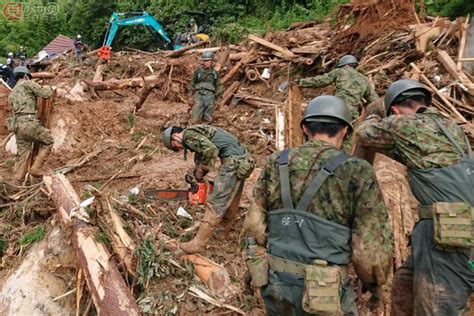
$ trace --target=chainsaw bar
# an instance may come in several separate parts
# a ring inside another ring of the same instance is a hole
[[[149,190],[145,190],[144,195],[145,193],[146,198],[150,199],[159,200],[179,200],[188,199],[189,197],[189,190],[183,190],[169,189],[165,190],[151,189],[147,189]]]

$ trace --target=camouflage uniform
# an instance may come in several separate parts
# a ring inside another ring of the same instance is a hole
[[[384,282],[391,265],[392,255],[392,234],[383,200],[372,167],[365,161],[351,157],[336,169],[332,175],[327,178],[311,201],[305,213],[317,215],[328,225],[342,225],[348,232],[349,238],[347,263],[351,260],[359,277],[367,288],[373,289]],[[259,245],[266,246],[272,227],[268,224],[273,223],[270,217],[271,211],[283,208],[278,158],[281,153],[275,153],[268,160],[260,177],[254,187],[253,199],[243,226],[243,235],[254,237]],[[324,141],[311,140],[299,147],[289,151],[289,168],[291,195],[293,201],[299,201],[318,170],[330,160],[342,152]],[[261,289],[269,315],[307,315],[302,309],[302,300],[304,280],[296,275],[269,269],[269,284]],[[355,295],[346,278],[340,293],[342,308],[346,315],[357,314],[355,303]],[[313,229],[311,240],[304,238],[303,242],[317,248],[322,248],[325,238],[330,244],[336,240],[318,235],[318,231]],[[309,265],[315,259],[323,259],[332,264],[340,264],[325,258],[310,258],[309,262],[294,258],[288,259]],[[296,252],[296,248],[289,245],[287,251],[288,256]],[[294,235],[293,241],[301,240],[302,236]],[[267,248],[270,254],[272,249]]]
[[[214,189],[209,198],[208,203],[216,214],[221,217],[225,215],[225,218],[234,216],[237,211],[245,180],[237,178],[237,170],[242,160],[247,158],[249,154],[239,143],[236,137],[222,129],[207,125],[195,125],[184,129],[182,141],[184,148],[196,153],[194,158],[196,168],[201,168],[207,172],[213,168],[216,159],[220,157],[221,165],[216,178],[214,180]]]
[[[13,110],[13,123],[11,127],[16,136],[17,154],[16,162],[14,168],[16,172],[23,173],[23,177],[26,172],[28,158],[31,152],[33,143],[37,142],[44,147],[51,148],[54,142],[52,135],[48,129],[42,126],[37,116],[37,97],[49,98],[54,91],[49,87],[43,87],[33,81],[25,80],[21,80],[11,92],[8,98]],[[18,180],[22,177],[19,173]],[[22,168],[24,171],[20,172]]]
[[[359,118],[359,106],[366,104],[376,101],[379,97],[367,78],[352,67],[341,67],[333,70],[326,74],[310,78],[299,79],[299,85],[303,87],[324,87],[334,83],[336,90],[334,95],[342,98],[351,111],[353,121]],[[343,147],[344,151],[349,152],[352,138],[350,134],[345,139]]]
[[[401,115],[391,116],[379,122],[375,119],[368,120],[362,123],[356,132],[360,145],[370,147],[389,156],[408,167],[411,190],[422,205],[429,205],[438,202],[455,202],[462,201],[474,205],[474,177],[465,171],[472,167],[462,167],[466,176],[454,176],[455,180],[450,182],[447,190],[445,184],[438,176],[442,172],[453,170],[457,164],[462,163],[468,149],[464,133],[460,127],[446,119],[435,108],[422,108],[414,115]],[[468,267],[469,257],[468,251],[452,250],[443,249],[435,243],[433,233],[434,226],[432,218],[420,216],[420,221],[415,225],[411,240],[412,252],[404,264],[395,274],[392,293],[393,315],[460,315],[467,309],[466,304],[474,286],[474,274]],[[449,139],[435,120],[447,129],[459,148]],[[422,173],[430,180],[419,178]]]
[[[200,66],[193,74],[191,85],[191,89],[195,91],[194,96],[194,104],[191,115],[191,122],[196,123],[200,122],[211,123],[212,121],[216,97],[220,92],[220,80],[218,72],[214,69],[205,69]]]

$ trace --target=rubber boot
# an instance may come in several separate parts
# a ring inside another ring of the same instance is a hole
[[[31,168],[30,169],[30,173],[31,175],[39,177],[39,176],[43,176],[43,167],[49,156],[51,152],[51,147],[41,147],[38,152],[38,155],[37,155]]]
[[[228,237],[230,232],[235,225],[235,221],[237,217],[239,208],[240,201],[243,193],[243,183],[239,183],[237,191],[221,222],[220,227],[216,230],[214,235],[216,239],[220,240],[224,240]]]
[[[14,169],[13,184],[17,186],[21,186],[21,185],[25,179],[25,176],[27,172],[28,168],[28,163],[29,163],[28,159],[26,159],[22,161],[19,161],[15,164]]]
[[[211,238],[215,229],[221,220],[221,217],[214,212],[211,207],[207,207],[198,232],[194,238],[194,239],[188,242],[180,244],[180,248],[185,252],[189,254],[201,252],[206,244]]]

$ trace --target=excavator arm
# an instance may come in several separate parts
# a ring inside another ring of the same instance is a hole
[[[114,12],[109,19],[109,23],[102,47],[99,51],[100,60],[110,60],[111,46],[118,30],[119,26],[138,25],[143,25],[154,31],[161,48],[171,50],[178,49],[181,47],[174,47],[171,40],[161,25],[153,16],[146,12],[126,13],[118,13]]]

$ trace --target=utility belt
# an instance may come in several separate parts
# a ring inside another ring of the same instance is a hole
[[[343,315],[341,303],[341,292],[344,284],[348,277],[348,271],[347,266],[329,265],[327,261],[319,259],[313,261],[313,264],[304,264],[278,257],[268,254],[268,265],[272,270],[294,274],[300,277],[304,278],[304,289],[302,301],[303,308],[306,312],[315,314],[326,313],[329,315]]]
[[[239,155],[233,155],[221,158],[221,163],[224,165],[235,165],[237,170],[236,171],[238,179],[245,179],[249,177],[253,171],[256,165],[255,161],[250,154],[246,152],[245,154]]]
[[[445,248],[449,250],[460,250],[462,251],[471,249],[471,253],[473,253],[474,240],[473,236],[474,232],[474,208],[468,204],[463,202],[437,202],[431,205],[420,205],[418,209],[419,219],[422,220],[433,220],[434,232],[434,239],[436,244],[442,248]]]
[[[196,91],[201,94],[203,95],[208,93],[211,92],[209,93],[214,93],[215,91],[215,89],[206,88],[202,87],[198,88],[196,88]]]

